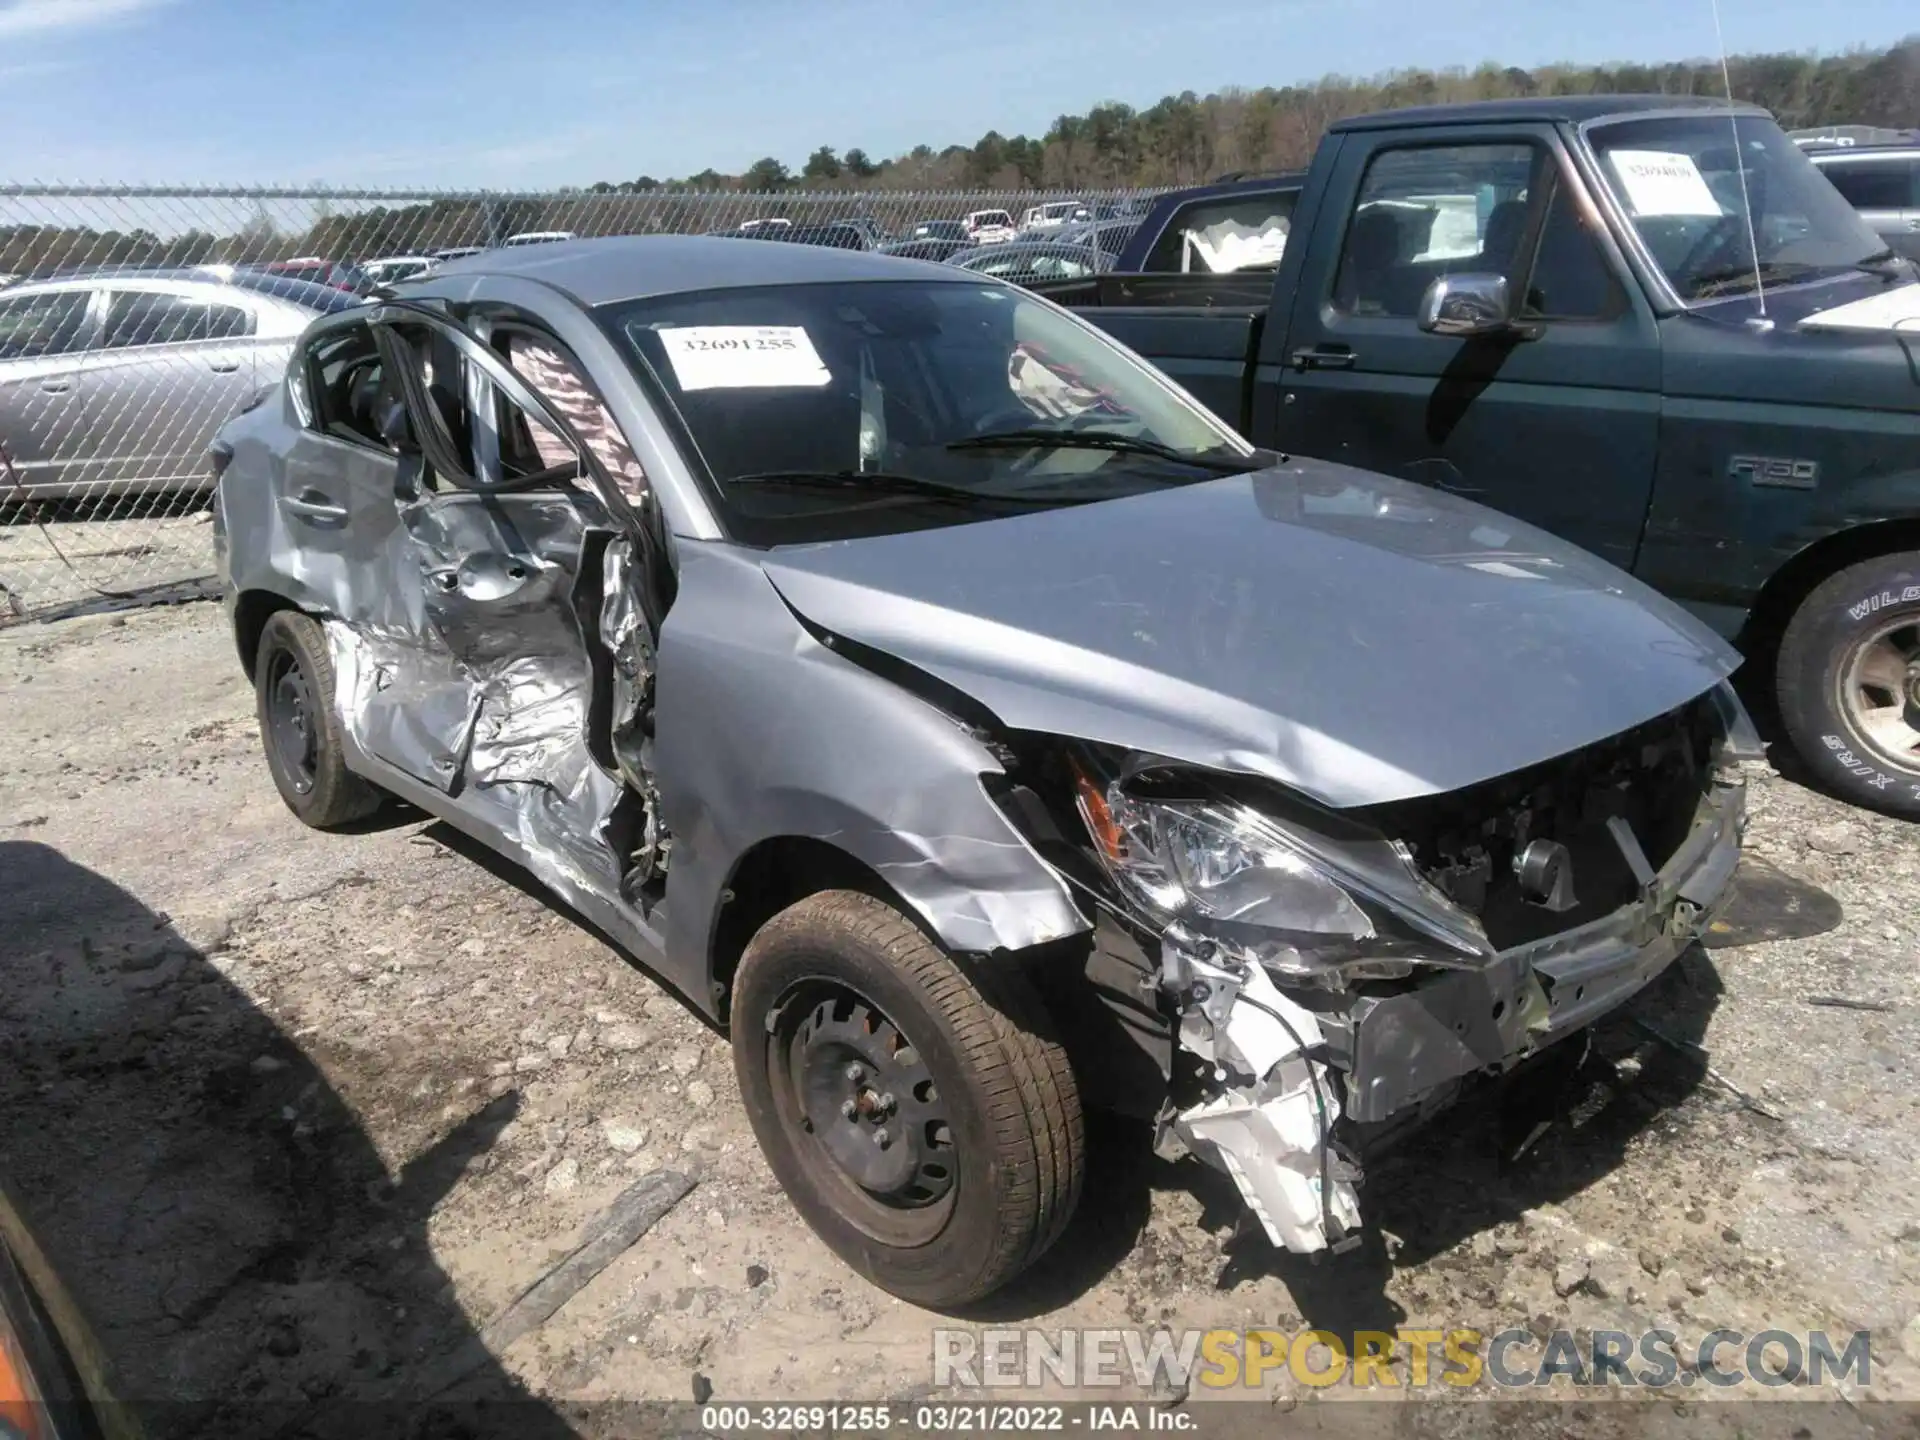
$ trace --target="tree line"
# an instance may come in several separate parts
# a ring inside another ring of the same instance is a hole
[[[1139,188],[1193,184],[1222,173],[1303,169],[1328,125],[1355,115],[1410,106],[1530,97],[1614,93],[1722,96],[1726,88],[1719,60],[1690,60],[1656,64],[1550,65],[1531,70],[1489,63],[1472,70],[1402,70],[1364,80],[1334,76],[1303,85],[1168,96],[1144,110],[1119,102],[1096,105],[1084,114],[1062,114],[1039,138],[989,131],[970,146],[920,147],[877,163],[863,149],[816,148],[796,173],[774,156],[759,159],[734,176],[709,170],[676,181],[599,182],[593,193],[633,194],[664,190],[736,190],[769,194],[793,188],[866,190]],[[1768,107],[1789,130],[1850,122],[1900,128],[1920,124],[1920,34],[1887,48],[1829,56],[1757,54],[1732,57],[1727,65],[1736,98]]]
[[[1404,70],[1366,80],[1331,77],[1305,85],[1170,96],[1143,110],[1115,102],[1057,118],[1040,138],[989,131],[971,146],[921,147],[878,161],[860,148],[817,147],[796,173],[769,156],[733,176],[709,170],[668,182],[647,176],[530,196],[452,195],[427,202],[332,210],[323,203],[300,224],[277,222],[261,208],[240,224],[207,223],[166,238],[146,230],[72,225],[0,225],[0,275],[111,264],[190,264],[282,259],[305,254],[352,259],[462,245],[496,244],[516,230],[561,229],[587,234],[694,233],[731,227],[747,214],[786,214],[799,223],[852,213],[843,197],[854,191],[867,196],[856,208],[889,227],[945,214],[926,192],[955,192],[948,207],[956,215],[981,202],[1016,205],[1019,192],[1120,190],[1190,184],[1228,173],[1301,169],[1328,126],[1351,115],[1418,105],[1510,98],[1599,93],[1722,94],[1724,85],[1717,60],[1522,69],[1488,64],[1471,71]],[[1853,123],[1899,127],[1920,123],[1920,35],[1887,48],[1823,57],[1771,53],[1733,57],[1728,64],[1736,97],[1769,107],[1789,129]]]

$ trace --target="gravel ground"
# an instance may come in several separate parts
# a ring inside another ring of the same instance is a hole
[[[210,516],[203,503],[194,506],[173,497],[128,497],[96,506],[94,512],[46,509],[45,524],[34,523],[24,508],[0,511],[0,620],[98,598],[100,592],[139,591],[209,576],[214,570]]]
[[[455,1392],[464,1398],[531,1395],[557,1410],[601,1400],[689,1399],[700,1375],[719,1399],[925,1396],[935,1325],[1528,1328],[1871,1330],[1872,1375],[1837,1407],[1671,1404],[1411,1406],[1388,1427],[1406,1433],[1848,1433],[1885,1419],[1866,1402],[1920,1392],[1920,1225],[1912,975],[1920,942],[1920,829],[1858,812],[1757,769],[1743,922],[1786,937],[1691,954],[1599,1035],[1571,1113],[1513,1163],[1499,1159],[1514,1113],[1465,1106],[1371,1171],[1365,1197],[1379,1233],[1365,1250],[1316,1267],[1235,1232],[1238,1201],[1209,1171],[1148,1160],[1142,1130],[1098,1121],[1087,1197],[1068,1237],[1018,1289],[956,1323],[889,1298],[847,1271],[798,1221],[762,1163],[740,1109],[725,1039],[512,872],[418,814],[395,814],[353,836],[307,832],[280,805],[259,755],[251,701],[216,606],[201,604],[0,631],[0,681],[11,759],[0,779],[0,1174],[29,1211],[135,1397],[168,1397],[161,1434],[208,1434],[250,1402],[326,1408],[345,1398],[403,1393],[428,1360],[468,1338],[579,1239],[582,1228],[641,1173],[671,1165],[698,1178],[693,1194],[544,1326],[499,1354]],[[1249,1395],[1290,1410],[1311,1397],[1278,1370]],[[1885,1009],[1812,1005],[1833,996]]]

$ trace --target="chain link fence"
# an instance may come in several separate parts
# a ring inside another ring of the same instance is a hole
[[[946,236],[990,244],[1037,220],[1042,226],[1138,214],[1149,193],[791,191],[771,194],[604,190],[537,193],[68,186],[0,184],[0,622],[104,602],[168,598],[203,588],[213,569],[206,448],[220,424],[255,392],[281,378],[297,331],[313,314],[461,253],[551,237],[720,233],[866,247]]]

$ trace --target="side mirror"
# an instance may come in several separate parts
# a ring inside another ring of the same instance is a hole
[[[1508,332],[1512,324],[1509,286],[1506,277],[1491,273],[1470,272],[1442,276],[1431,282],[1419,305],[1417,323],[1422,332],[1453,338],[1483,337]]]

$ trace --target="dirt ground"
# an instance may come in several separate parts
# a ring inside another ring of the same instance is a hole
[[[1081,1215],[1046,1263],[989,1308],[954,1321],[891,1299],[846,1270],[797,1220],[760,1158],[740,1109],[725,1038],[517,876],[418,814],[397,813],[349,837],[307,832],[282,808],[260,756],[251,699],[216,605],[195,605],[0,630],[0,707],[8,753],[0,782],[0,1177],[23,1203],[136,1398],[168,1401],[151,1423],[160,1434],[212,1434],[254,1405],[322,1413],[346,1400],[407,1394],[432,1359],[470,1340],[639,1175],[669,1165],[698,1179],[690,1196],[541,1328],[495,1355],[452,1394],[535,1398],[552,1434],[596,1400],[924,1398],[935,1326],[1472,1328],[1871,1331],[1872,1375],[1814,1422],[1720,1418],[1700,1389],[1655,1405],[1500,1406],[1499,1427],[1517,1433],[1630,1433],[1659,1416],[1688,1433],[1836,1433],[1878,1425],[1871,1399],[1920,1396],[1920,1031],[1910,985],[1920,957],[1920,828],[1859,813],[1762,769],[1753,778],[1747,909],[1787,937],[1691,954],[1599,1035],[1571,1113],[1514,1162],[1500,1160],[1515,1112],[1465,1106],[1370,1172],[1363,1197],[1379,1233],[1364,1251],[1318,1265],[1275,1254],[1257,1234],[1236,1238],[1232,1187],[1196,1165],[1151,1161],[1143,1130],[1101,1120]],[[1393,1422],[1402,1433],[1478,1433],[1496,1412],[1453,1404]],[[1331,1410],[1277,1369],[1249,1397],[1301,1420]],[[1823,996],[1885,1007],[1814,1005]]]
[[[127,496],[82,506],[75,504],[12,505],[0,494],[0,617],[37,613],[96,600],[102,591],[127,592],[175,585],[213,575],[211,518],[203,498]]]

